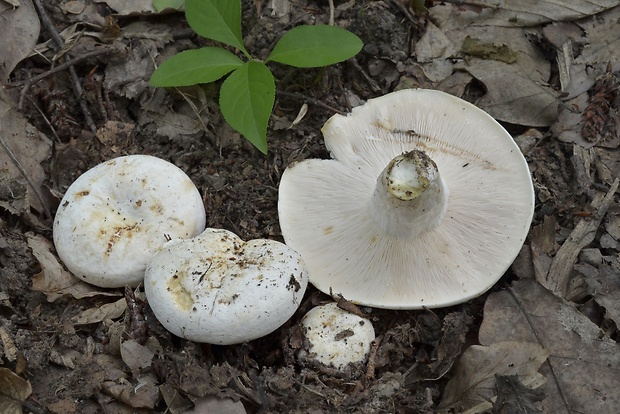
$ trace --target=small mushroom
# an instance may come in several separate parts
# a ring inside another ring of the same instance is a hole
[[[501,277],[517,255],[527,235],[533,214],[534,196],[532,183],[526,161],[510,135],[486,113],[468,102],[439,91],[417,89],[399,91],[369,101],[347,116],[335,115],[324,125],[323,132],[326,144],[334,160],[307,160],[290,165],[285,171],[280,182],[278,207],[282,234],[287,244],[300,253],[309,270],[310,282],[323,292],[340,294],[352,302],[381,308],[408,309],[442,307],[464,302],[485,292]]]
[[[208,228],[201,235],[189,240],[171,241],[156,254],[147,266],[144,283],[147,299],[156,317],[164,327],[175,335],[198,342],[225,345],[245,342],[267,335],[279,327],[290,318],[298,307],[306,289],[308,280],[307,271],[299,255],[284,244],[273,240],[259,239],[245,242],[229,231]]]
[[[91,284],[103,287],[137,286],[143,280],[146,263],[169,238],[191,238],[204,231],[206,219],[204,207],[201,196],[189,177],[175,165],[156,157],[144,155],[132,155],[117,158],[100,164],[81,175],[67,190],[60,204],[54,220],[53,237],[57,253],[66,266],[74,275]]]
[[[304,317],[301,322],[305,338],[308,343],[308,349],[300,352],[300,358],[319,362],[327,366],[331,366],[339,370],[345,369],[351,363],[363,363],[368,355],[372,342],[375,338],[374,329],[370,321],[339,308],[334,302],[318,306],[310,310]]]

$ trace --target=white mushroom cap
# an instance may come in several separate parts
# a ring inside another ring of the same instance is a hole
[[[68,188],[55,216],[53,232],[54,243],[59,257],[73,274],[86,282],[102,287],[136,286],[143,280],[146,264],[163,244],[171,238],[191,238],[204,230],[206,219],[204,207],[201,196],[189,177],[175,165],[156,157],[144,155],[132,155],[117,158],[103,163],[84,173]]]
[[[357,363],[364,362],[370,350],[372,342],[375,338],[374,329],[370,321],[339,308],[334,302],[312,308],[301,321],[304,335],[309,344],[307,358],[341,370],[351,363]]]
[[[279,189],[279,213],[281,229],[286,243],[301,254],[310,272],[310,282],[323,292],[339,294],[356,303],[382,308],[407,309],[442,307],[464,302],[485,292],[501,277],[517,255],[529,229],[533,213],[534,192],[526,161],[509,134],[487,114],[473,105],[443,92],[419,89],[398,91],[369,101],[347,116],[335,115],[324,125],[323,134],[333,160],[308,160],[290,165],[283,174]]]
[[[266,335],[278,328],[292,316],[299,305],[306,289],[308,280],[307,271],[299,255],[283,243],[265,239],[252,240],[245,242],[229,231],[217,229],[206,229],[202,234],[190,240],[172,241],[156,254],[147,266],[144,283],[147,299],[156,317],[165,328],[176,335],[193,341],[223,345],[246,342]]]

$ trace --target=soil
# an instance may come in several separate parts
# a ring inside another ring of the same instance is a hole
[[[228,409],[251,413],[436,413],[450,369],[464,347],[476,341],[485,299],[491,292],[505,288],[516,275],[511,269],[488,294],[464,304],[440,310],[394,311],[360,308],[374,325],[378,338],[367,363],[344,372],[317,366],[296,356],[303,343],[299,323],[307,309],[331,298],[310,286],[298,311],[284,326],[266,337],[241,345],[221,346],[194,343],[167,334],[141,299],[141,292],[107,291],[115,295],[78,298],[67,295],[50,302],[44,292],[32,290],[32,277],[44,270],[27,243],[35,234],[52,241],[52,217],[34,209],[19,215],[0,209],[0,315],[4,366],[21,375],[32,385],[32,394],[22,406],[25,413],[75,413],[188,412],[196,403],[207,404],[210,396],[232,403]],[[296,69],[278,65],[270,66],[278,82],[277,102],[268,129],[269,153],[264,156],[224,122],[216,104],[219,83],[176,90],[154,89],[147,84],[154,62],[184,49],[209,43],[191,34],[181,12],[157,16],[117,16],[101,2],[93,6],[106,20],[103,40],[84,37],[71,53],[76,57],[103,45],[115,47],[114,53],[82,60],[73,66],[86,88],[82,99],[91,111],[97,132],[90,129],[73,93],[67,70],[46,78],[26,92],[22,114],[54,143],[45,163],[45,202],[53,215],[64,191],[81,173],[107,159],[126,154],[149,154],[168,160],[187,172],[203,195],[208,227],[228,229],[244,239],[268,238],[282,241],[277,214],[278,184],[282,173],[291,162],[312,158],[329,158],[320,129],[333,113],[346,112],[363,101],[405,87],[439,87],[425,78],[411,53],[424,28],[424,17],[406,11],[396,2],[336,2],[336,22],[361,37],[366,46],[355,59],[322,69]],[[563,228],[571,228],[576,218],[569,211],[586,211],[590,196],[570,191],[578,185],[569,147],[553,139],[542,138],[546,129],[530,130],[520,125],[504,125],[514,136],[527,132],[538,142],[526,155],[533,168],[538,191],[546,191],[545,203],[538,199],[534,227],[546,216],[555,215]],[[326,0],[294,2],[290,23],[272,15],[264,2],[243,2],[244,36],[249,52],[263,57],[284,32],[298,23],[327,23],[330,13]],[[94,323],[76,323],[76,317],[84,311],[116,302],[127,294],[128,312]],[[20,62],[10,81],[24,80],[49,69],[49,64],[39,55]],[[62,11],[62,1],[46,1],[46,11],[59,31],[75,23],[75,17]],[[153,37],[115,37],[114,30],[138,23],[153,33],[170,33],[176,41]],[[473,102],[486,91],[473,79],[462,88],[462,97]],[[309,111],[298,125],[290,126],[304,103]],[[136,363],[142,352],[150,356],[147,363]],[[43,29],[40,43],[50,37]]]

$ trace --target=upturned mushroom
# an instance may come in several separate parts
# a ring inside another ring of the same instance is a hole
[[[366,360],[375,336],[374,328],[369,320],[339,308],[337,304],[333,302],[315,307],[306,313],[301,323],[305,340],[308,348],[300,350],[299,357],[303,360],[315,361],[327,366],[333,367],[339,370],[344,370],[349,364],[362,363]]]
[[[307,271],[298,253],[282,243],[266,239],[243,241],[228,230],[208,229],[194,239],[173,241],[163,247],[148,264],[144,279],[145,292],[150,306],[156,317],[164,327],[175,335],[197,342],[225,345],[245,342],[267,335],[282,325],[292,316],[299,305],[306,289],[308,281]]]
[[[533,187],[526,161],[508,132],[486,113],[468,102],[439,91],[416,89],[396,92],[369,101],[347,116],[335,115],[324,125],[323,132],[326,146],[331,152],[332,160],[307,160],[290,165],[285,171],[280,182],[278,207],[282,234],[287,244],[300,253],[309,270],[310,282],[323,292],[340,294],[353,302],[374,307],[394,309],[436,308],[461,303],[484,293],[503,275],[518,253],[528,232],[533,213],[534,201]]]
[[[156,157],[144,155],[132,155],[113,159],[98,165],[81,175],[67,190],[60,204],[54,220],[53,239],[59,257],[73,274],[88,283],[102,287],[136,286],[143,280],[146,264],[164,243],[171,238],[192,238],[205,229],[206,216],[201,196],[189,177],[175,165]]]

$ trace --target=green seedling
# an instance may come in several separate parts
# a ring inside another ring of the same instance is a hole
[[[276,90],[274,78],[266,63],[277,62],[300,68],[322,67],[341,62],[356,55],[364,45],[359,38],[347,30],[332,26],[322,25],[309,26],[304,25],[293,28],[282,36],[264,61],[257,60],[248,53],[242,41],[241,0],[185,0],[185,14],[190,27],[199,35],[232,47],[241,57],[227,49],[212,46],[181,52],[162,63],[155,71],[150,79],[151,85],[159,87],[171,87],[186,86],[213,82],[227,75],[220,89],[220,109],[226,121],[262,152],[266,154],[268,149],[266,135],[268,120],[273,108]]]

